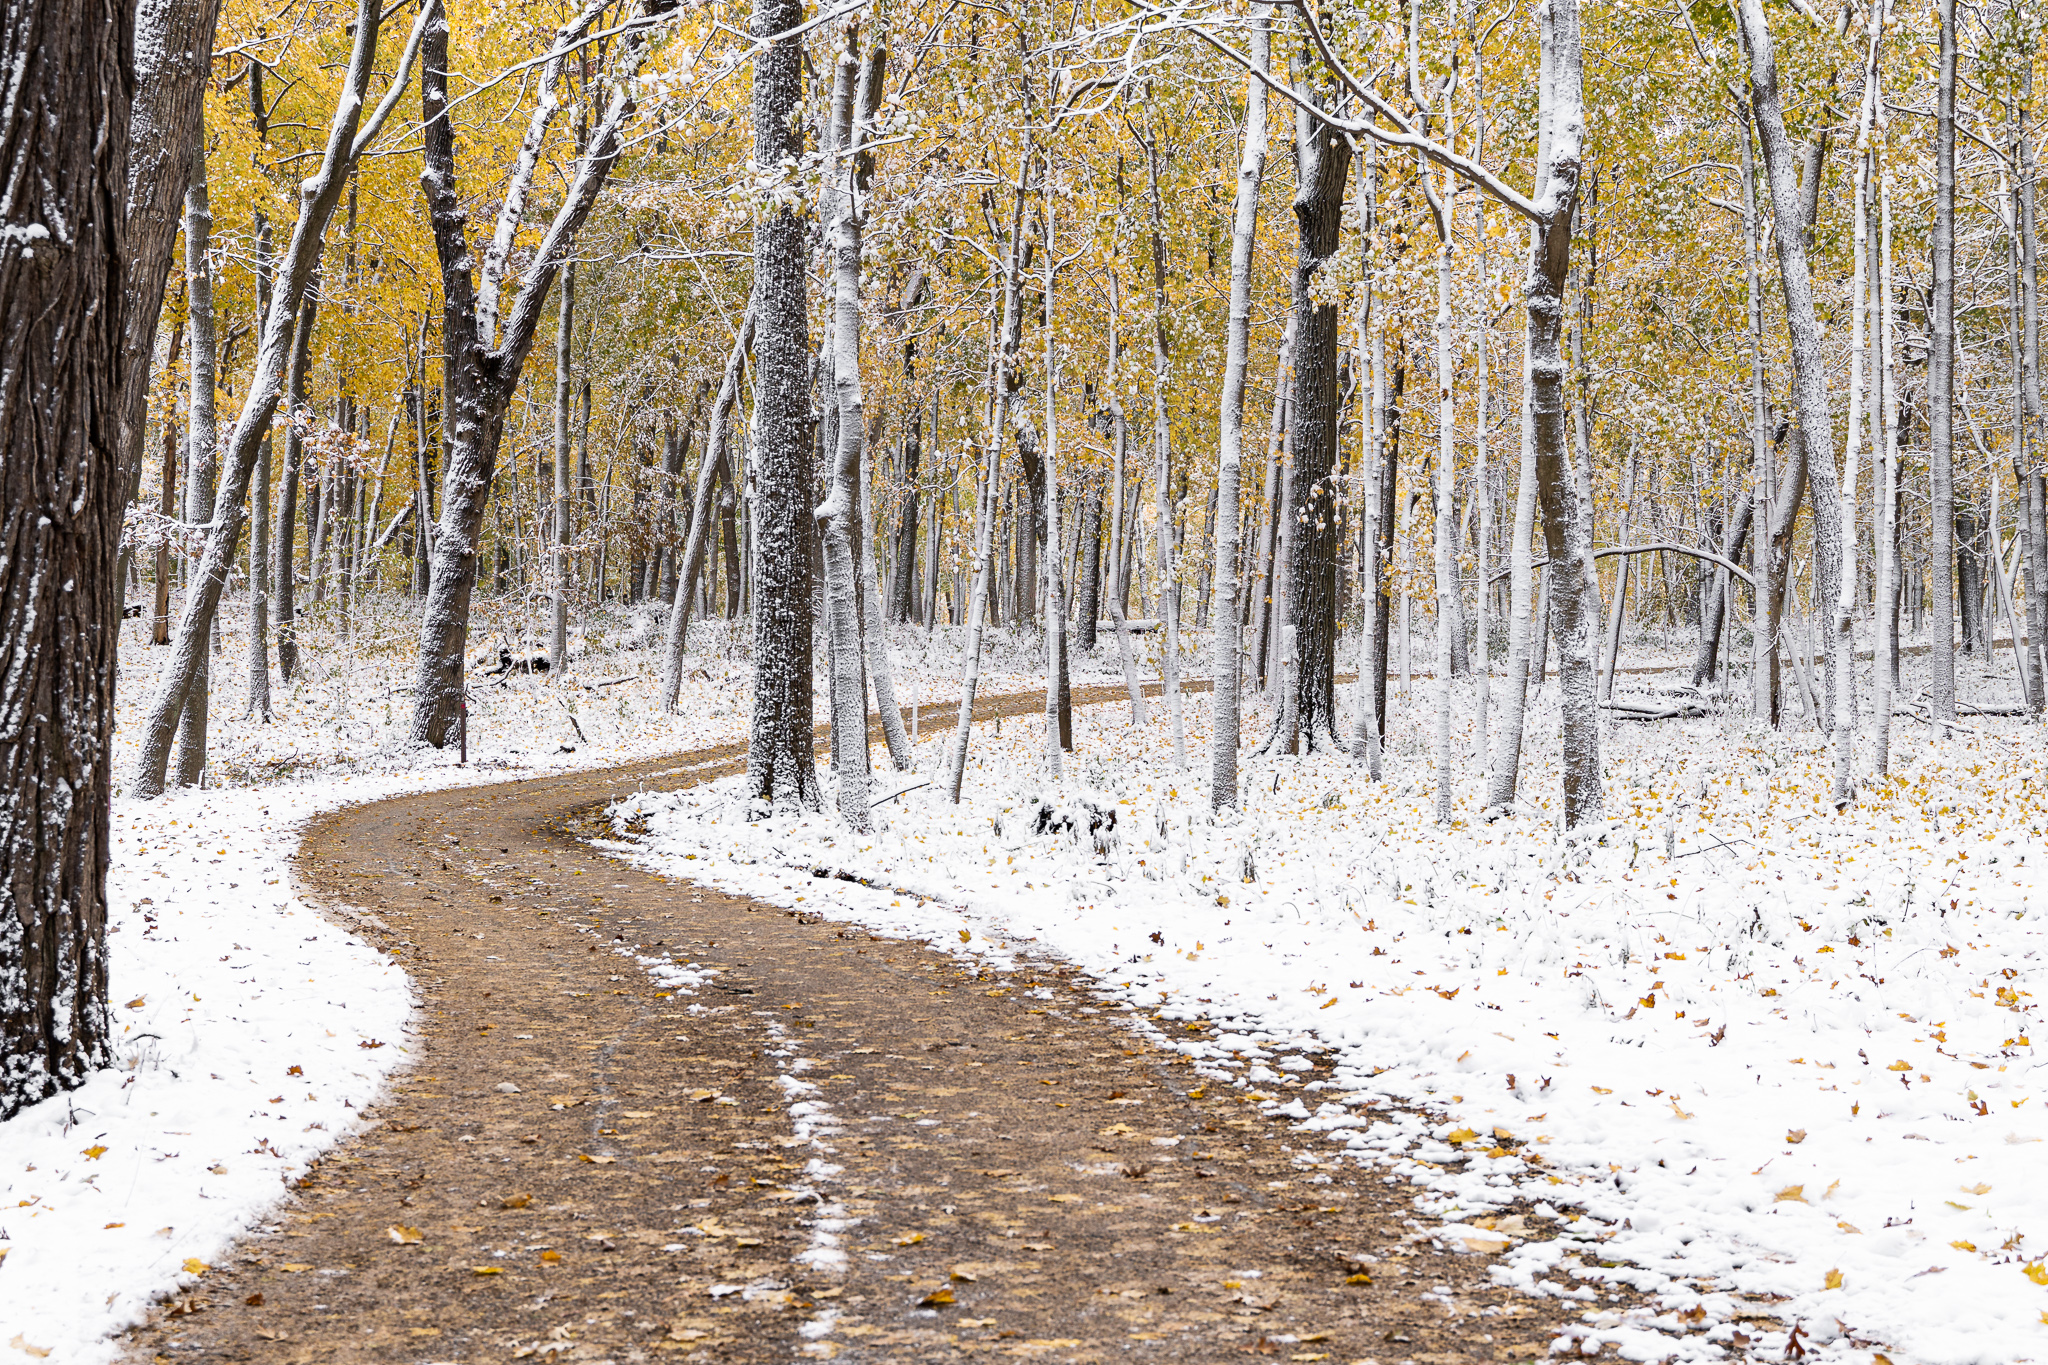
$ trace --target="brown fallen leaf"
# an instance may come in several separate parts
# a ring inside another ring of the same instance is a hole
[[[560,1252],[550,1249],[541,1252],[539,1259],[545,1263],[553,1263],[560,1262],[562,1259]]]
[[[950,1288],[942,1287],[926,1295],[920,1302],[920,1307],[938,1307],[950,1305],[956,1302],[956,1297]]]
[[[899,1246],[908,1246],[918,1244],[925,1240],[925,1234],[921,1232],[911,1232],[895,1238],[893,1244]]]
[[[259,1292],[248,1296],[244,1301],[246,1306],[255,1307],[260,1307],[264,1305],[265,1299],[263,1294]]]
[[[1785,1141],[1791,1145],[1797,1145],[1803,1143],[1807,1136],[1807,1130],[1801,1129],[1794,1129],[1787,1132]]]
[[[499,1275],[504,1273],[502,1267],[488,1266],[473,1266],[472,1270],[476,1275],[485,1276]]]
[[[501,1208],[508,1210],[521,1209],[527,1208],[532,1202],[532,1194],[523,1192],[504,1197],[501,1201]]]
[[[276,1268],[282,1272],[296,1274],[305,1272],[314,1268],[311,1264],[303,1263],[285,1263]]]
[[[387,1235],[395,1244],[410,1245],[420,1243],[423,1235],[419,1228],[400,1225],[393,1225],[387,1228]]]

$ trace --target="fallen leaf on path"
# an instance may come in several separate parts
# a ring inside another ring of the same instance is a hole
[[[387,1228],[387,1234],[393,1243],[404,1245],[418,1244],[422,1239],[422,1234],[419,1228],[400,1225],[393,1225]]]
[[[926,1295],[920,1302],[920,1307],[937,1307],[950,1305],[956,1302],[956,1297],[950,1288],[940,1288]]]

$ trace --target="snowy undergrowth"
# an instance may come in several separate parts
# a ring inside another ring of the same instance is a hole
[[[311,612],[299,625],[305,668],[295,683],[273,682],[273,722],[246,716],[242,603],[223,606],[223,648],[215,656],[208,786],[143,803],[116,796],[109,892],[109,963],[116,1064],[80,1089],[0,1123],[0,1358],[97,1365],[117,1354],[112,1337],[165,1298],[205,1297],[205,1268],[270,1216],[293,1178],[348,1131],[406,1056],[413,997],[403,972],[297,892],[288,869],[306,819],[346,804],[417,791],[618,763],[743,736],[750,670],[739,636],[722,621],[696,626],[680,712],[663,716],[654,701],[659,620],[642,608],[609,609],[580,622],[568,675],[487,677],[500,648],[531,644],[519,613],[482,601],[472,654],[470,767],[457,767],[455,753],[407,749],[414,603],[382,600],[358,606],[345,633],[335,612]],[[168,651],[149,647],[145,619],[125,623],[114,767],[124,777],[158,667]],[[946,633],[896,632],[907,700],[957,696],[956,662]],[[1023,683],[998,672],[992,690]],[[1028,648],[1009,645],[1020,666]]]
[[[637,858],[662,870],[917,937],[1012,968],[1022,941],[1086,966],[1213,1076],[1427,1190],[1425,1207],[1458,1231],[1493,1222],[1502,1280],[1588,1303],[1583,1334],[1636,1358],[1781,1355],[1792,1327],[1817,1359],[1869,1360],[1872,1345],[1926,1362],[2007,1362],[2048,1357],[2043,1087],[2029,1035],[2042,976],[2042,767],[2032,733],[2018,728],[1939,745],[1902,719],[1892,781],[1835,815],[1817,737],[1769,733],[1735,718],[1620,728],[1607,749],[1609,823],[1566,839],[1555,832],[1555,708],[1533,712],[1524,787],[1550,815],[1481,823],[1470,780],[1450,829],[1428,819],[1434,773],[1415,743],[1424,715],[1398,704],[1385,784],[1338,759],[1247,760],[1243,816],[1212,822],[1201,777],[1173,769],[1161,707],[1143,729],[1122,725],[1122,707],[1079,712],[1065,780],[1044,779],[1037,724],[978,734],[960,807],[928,787],[885,806],[886,829],[850,837],[828,813],[745,820],[730,783],[634,798],[614,812]],[[1611,1283],[1655,1293],[1662,1316],[1601,1309]],[[1304,1082],[1305,1052],[1328,1055],[1334,1076]],[[1114,836],[1090,836],[1090,806],[1117,814]],[[1207,731],[1206,704],[1189,699],[1194,737]],[[1074,829],[1036,833],[1043,807]],[[941,744],[930,741],[918,763],[935,772]],[[1522,1240],[1532,1223],[1564,1235]]]

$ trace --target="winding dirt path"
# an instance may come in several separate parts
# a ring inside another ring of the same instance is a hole
[[[307,831],[298,872],[317,897],[407,967],[423,1002],[413,1060],[361,1132],[317,1162],[263,1233],[128,1340],[134,1359],[280,1362],[925,1361],[1012,1357],[1049,1361],[1215,1361],[1249,1354],[1293,1361],[1496,1361],[1540,1355],[1568,1309],[1490,1286],[1484,1257],[1444,1255],[1413,1239],[1412,1190],[1326,1154],[1119,1023],[1082,977],[1055,962],[996,979],[946,954],[624,866],[582,841],[601,804],[639,788],[701,782],[744,765],[737,744],[628,767],[384,800],[327,815]],[[685,990],[660,987],[632,955],[699,963],[715,973]],[[990,698],[981,715],[1035,713],[1039,696]],[[1108,688],[1076,690],[1077,705],[1114,699]]]

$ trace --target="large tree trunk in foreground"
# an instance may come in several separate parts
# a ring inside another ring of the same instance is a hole
[[[759,802],[817,807],[820,799],[812,748],[812,589],[809,543],[812,480],[806,219],[782,203],[759,214],[754,231],[754,287],[756,379],[755,462],[760,484],[755,504],[754,688],[746,789]],[[794,38],[769,44],[755,57],[753,95],[756,163],[766,170],[792,166],[804,154],[797,113],[802,91],[802,44]],[[758,40],[783,32],[804,18],[799,0],[756,0],[752,31]]]
[[[10,73],[9,97],[0,113],[0,151],[12,191],[0,227],[0,558],[0,895],[0,1120],[63,1090],[76,1089],[110,1060],[105,933],[113,700],[119,621],[116,570],[131,460],[139,456],[140,419],[124,429],[129,394],[146,387],[150,345],[135,348],[144,378],[124,388],[130,302],[125,297],[132,20],[127,6],[78,0],[47,0],[15,9],[0,30],[0,66]]]

